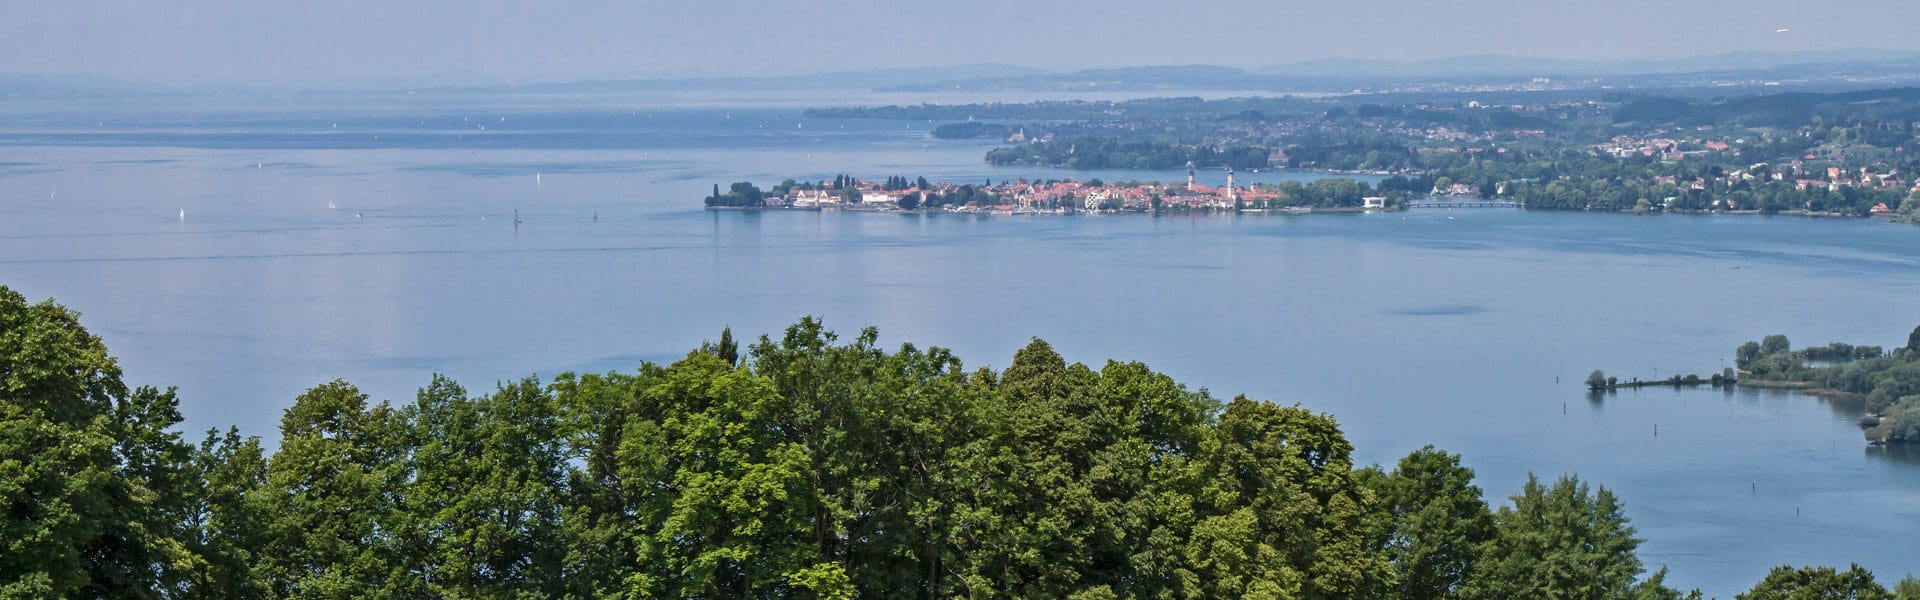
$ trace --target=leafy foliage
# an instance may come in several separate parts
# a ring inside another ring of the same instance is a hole
[[[1771,570],[1761,582],[1747,592],[1737,595],[1736,600],[1891,600],[1895,597],[1874,580],[1872,572],[1851,564],[1846,571],[1839,571],[1831,567],[1799,567],[1780,566]]]
[[[1920,443],[1920,353],[1903,347],[1890,354],[1878,346],[1860,346],[1838,343],[1793,350],[1785,336],[1773,335],[1760,342],[1746,342],[1736,350],[1736,361],[1744,370],[1764,380],[1790,383],[1863,399],[1871,416],[1864,425],[1866,438],[1877,443]],[[1826,366],[1809,366],[1807,361],[1830,361]],[[1910,333],[1909,344],[1915,338]]]
[[[734,182],[726,193],[721,193],[716,183],[713,194],[704,200],[706,206],[713,207],[759,207],[765,204],[765,193],[751,182]]]
[[[1531,475],[1520,493],[1512,497],[1513,507],[1504,507],[1495,515],[1496,539],[1478,565],[1479,572],[1474,582],[1474,594],[1479,597],[1498,598],[1598,599],[1619,597],[1629,592],[1642,564],[1634,553],[1640,541],[1624,515],[1624,507],[1612,493],[1603,487],[1596,490],[1572,476],[1563,476],[1547,487]]]
[[[1391,475],[1383,479],[1379,495],[1384,516],[1390,525],[1386,548],[1398,583],[1394,596],[1409,599],[1461,598],[1486,547],[1495,538],[1495,522],[1477,486],[1472,485],[1473,471],[1463,466],[1460,457],[1428,446],[1403,458]]]
[[[0,545],[0,598],[716,597],[721,598],[985,597],[1059,598],[1688,598],[1663,584],[1664,570],[1638,582],[1637,542],[1614,495],[1565,476],[1549,487],[1531,479],[1510,506],[1492,513],[1459,456],[1428,447],[1406,456],[1391,473],[1352,464],[1350,445],[1330,415],[1241,397],[1222,403],[1135,362],[1069,363],[1045,341],[1032,340],[1003,371],[970,370],[943,348],[880,348],[872,328],[845,340],[808,318],[741,351],[730,332],[670,365],[642,364],[636,371],[513,380],[480,395],[436,376],[407,405],[376,402],[344,380],[324,383],[300,395],[282,416],[280,449],[269,457],[256,439],[211,430],[198,445],[181,441],[173,392],[124,386],[113,359],[69,310],[0,290]]]

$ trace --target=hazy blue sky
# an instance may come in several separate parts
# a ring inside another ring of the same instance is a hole
[[[439,0],[220,0],[214,1],[84,0],[69,2],[9,2],[0,20],[0,73],[87,73],[154,81],[307,81],[368,80],[463,72],[509,81],[612,77],[746,74],[996,62],[1053,68],[1196,63],[1254,66],[1333,57],[1413,59],[1479,54],[1590,59],[1678,57],[1748,50],[1778,51],[1849,48],[1920,49],[1920,0],[1489,0],[1157,1],[1116,0],[1076,2],[834,0],[787,2],[725,0],[494,2]]]

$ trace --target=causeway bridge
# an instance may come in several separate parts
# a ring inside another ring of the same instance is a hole
[[[1437,198],[1410,199],[1405,206],[1409,208],[1521,208],[1518,202],[1490,200],[1475,198],[1459,199]]]

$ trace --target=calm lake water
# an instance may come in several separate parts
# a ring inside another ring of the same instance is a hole
[[[874,324],[888,341],[952,347],[972,365],[1005,365],[1017,348],[1039,335],[1073,360],[1137,359],[1225,398],[1241,393],[1336,414],[1364,462],[1388,463],[1428,443],[1463,454],[1491,499],[1514,493],[1528,474],[1576,473],[1622,494],[1651,564],[1672,566],[1672,582],[1729,598],[1779,563],[1863,564],[1894,581],[1920,557],[1920,455],[1865,448],[1855,425],[1860,407],[1778,392],[1649,389],[1590,399],[1579,382],[1595,367],[1629,378],[1718,371],[1740,342],[1778,332],[1804,343],[1901,344],[1920,318],[1920,228],[1873,222],[1734,216],[1639,217],[1488,209],[1353,215],[990,217],[703,212],[698,201],[716,183],[898,174],[956,181],[1067,176],[1175,180],[1185,173],[1083,173],[983,165],[984,143],[932,141],[929,123],[811,120],[788,108],[687,109],[607,102],[395,100],[338,107],[319,101],[203,110],[101,102],[77,109],[37,103],[0,104],[0,283],[74,307],[119,357],[132,383],[179,386],[191,430],[234,424],[272,440],[280,411],[305,387],[343,377],[378,397],[404,402],[436,371],[475,386],[526,375],[632,368],[641,361],[672,361],[728,324],[738,333],[771,333],[807,314],[849,333]],[[1313,177],[1302,173],[1261,173],[1240,181]]]

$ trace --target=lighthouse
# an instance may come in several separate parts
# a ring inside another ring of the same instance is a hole
[[[1190,161],[1188,165],[1187,191],[1192,192],[1195,186],[1195,178],[1194,163]]]

